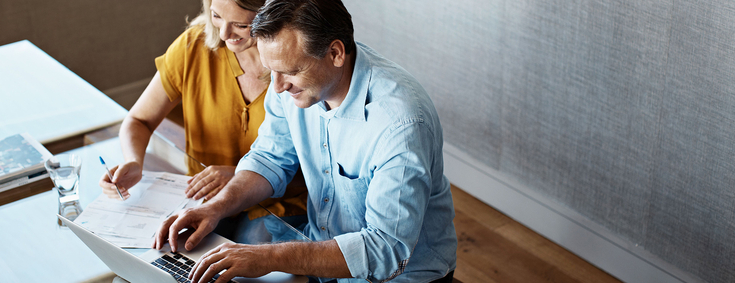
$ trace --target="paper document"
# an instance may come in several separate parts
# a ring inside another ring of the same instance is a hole
[[[142,178],[137,184],[128,190],[130,197],[124,201],[102,194],[88,206],[74,221],[87,229],[117,245],[124,248],[150,248],[153,242],[156,233],[162,222],[170,216],[185,208],[201,204],[202,199],[196,201],[185,197],[185,190],[188,186],[187,182],[191,177],[183,175],[163,172],[155,172],[143,171]]]

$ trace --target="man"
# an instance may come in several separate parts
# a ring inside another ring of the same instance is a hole
[[[175,251],[177,233],[188,226],[196,230],[184,246],[190,250],[225,217],[256,204],[266,198],[282,196],[286,185],[300,165],[310,194],[307,205],[309,222],[303,232],[311,239],[262,245],[225,244],[205,254],[189,277],[204,282],[220,271],[226,270],[217,282],[224,282],[235,276],[256,277],[275,270],[318,277],[322,282],[337,278],[341,281],[451,282],[456,262],[457,241],[453,223],[454,212],[448,180],[443,175],[442,132],[437,113],[428,95],[412,76],[365,45],[354,42],[351,17],[340,0],[272,0],[260,9],[251,27],[251,35],[257,38],[262,64],[271,71],[272,81],[264,102],[267,114],[251,151],[240,160],[234,177],[217,196],[201,206],[165,220],[153,246],[159,250],[167,240]],[[275,225],[269,225],[276,238],[284,239],[287,235],[280,235]]]

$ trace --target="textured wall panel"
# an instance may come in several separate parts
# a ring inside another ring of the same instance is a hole
[[[669,25],[670,6],[662,2],[615,3],[559,1],[531,4],[522,2],[508,4],[507,48],[504,53],[507,67],[504,73],[503,171],[521,179],[532,187],[545,192],[597,222],[636,243],[643,242],[645,226],[640,216],[646,214],[650,193],[650,185],[654,149],[657,138],[657,123],[663,90]]]
[[[552,1],[530,0],[508,1],[415,1],[345,1],[353,15],[357,37],[416,76],[433,98],[441,117],[446,140],[482,163],[576,211],[614,233],[687,272],[711,282],[735,282],[735,272],[735,194],[735,4],[731,1]]]
[[[91,84],[97,88],[103,90],[151,77],[156,73],[154,58],[163,54],[171,43],[186,27],[185,16],[195,17],[201,9],[201,0],[159,0],[155,1],[141,0],[111,1],[82,0],[68,1],[53,1],[35,0],[13,1],[0,1],[0,45],[27,39]]]
[[[424,1],[344,1],[351,12],[356,29],[356,39],[364,42],[405,68],[418,79],[431,95],[442,120],[446,141],[465,144],[468,151],[492,167],[498,167],[502,140],[501,131],[501,105],[497,103],[502,96],[502,57],[500,41],[502,37],[502,7],[491,1],[472,1],[470,6],[459,1],[444,1],[429,5]]]
[[[712,282],[735,282],[735,243],[733,239],[735,234],[735,4],[731,1],[682,1],[674,5],[666,79],[666,85],[659,124],[660,136],[656,148],[656,165],[653,176],[650,213],[646,215],[647,231],[645,248],[679,266],[687,266]]]

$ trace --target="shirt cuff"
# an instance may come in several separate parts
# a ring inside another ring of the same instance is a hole
[[[345,259],[352,277],[365,279],[368,278],[369,274],[367,255],[363,238],[361,233],[357,232],[353,233],[349,233],[340,235],[334,237]]]
[[[248,158],[248,154],[246,154],[238,163],[236,167],[235,174],[241,171],[246,170],[254,172],[260,175],[266,179],[270,184],[274,192],[271,198],[277,198],[282,196],[285,192],[285,187],[284,183],[279,175],[273,170],[263,163],[257,160],[257,157]]]

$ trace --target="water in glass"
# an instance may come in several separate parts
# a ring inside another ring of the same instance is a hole
[[[76,185],[78,181],[79,173],[79,167],[69,166],[63,166],[58,168],[51,171],[51,177],[59,191],[63,195],[74,194]]]

